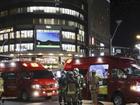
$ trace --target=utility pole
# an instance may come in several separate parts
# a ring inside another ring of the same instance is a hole
[[[110,36],[110,55],[113,55],[112,48],[112,42],[115,36],[118,29],[118,28],[122,22],[122,20],[118,20],[116,21],[117,25],[114,31],[112,36]]]

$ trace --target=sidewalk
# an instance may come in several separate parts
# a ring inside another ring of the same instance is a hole
[[[82,105],[92,105],[92,101],[90,100],[82,100]],[[114,105],[112,103],[106,102],[99,102],[99,105]]]
[[[92,105],[92,101],[90,100],[82,100],[82,105]],[[101,105],[113,105],[113,103],[111,102],[107,102],[99,101],[103,104],[98,104]],[[139,105],[136,103],[129,103],[131,104],[126,104],[129,105]]]

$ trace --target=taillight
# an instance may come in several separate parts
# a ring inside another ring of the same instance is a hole
[[[23,63],[21,64],[25,67],[29,66],[25,63]]]

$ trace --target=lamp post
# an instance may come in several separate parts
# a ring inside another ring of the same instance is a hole
[[[135,46],[139,51],[139,56],[140,54],[140,34],[138,34],[137,36],[136,34],[136,38],[137,40]]]
[[[136,39],[140,40],[140,34],[138,34],[137,36],[136,34]]]
[[[140,34],[139,34],[137,35],[136,36],[136,41],[135,48],[138,50],[138,54],[136,56],[137,59],[139,64],[140,64]]]
[[[115,36],[118,29],[118,28],[122,22],[122,20],[117,20],[116,23],[117,25],[114,31],[112,36],[110,36],[110,55],[113,55],[112,50],[112,42]]]

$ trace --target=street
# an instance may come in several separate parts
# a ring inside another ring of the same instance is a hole
[[[4,103],[4,105],[59,105],[57,100],[56,99],[52,99],[46,100],[44,98],[42,99],[38,99],[27,102],[23,102],[19,101],[16,99],[6,99]],[[113,104],[108,102],[104,102],[103,101],[104,105],[113,105]],[[126,104],[129,105],[139,105],[137,104]],[[88,104],[82,104],[85,105],[92,105],[90,103]]]
[[[35,101],[35,99],[31,101],[27,102],[23,102],[16,99],[7,99],[5,100],[4,105],[59,105],[57,100],[52,99],[48,100],[46,100],[43,98],[41,99],[36,99]],[[0,105],[1,105],[1,104],[0,103]]]

